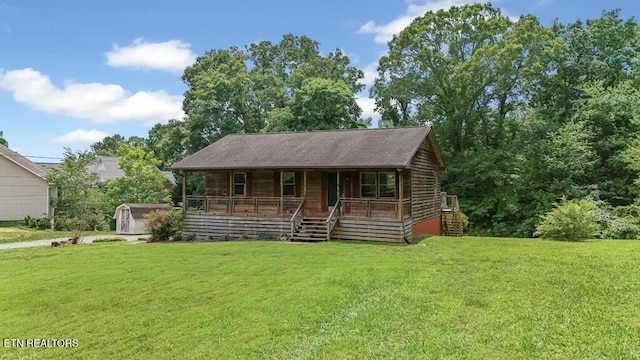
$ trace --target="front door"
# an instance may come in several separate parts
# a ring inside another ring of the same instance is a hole
[[[328,173],[327,190],[327,204],[330,208],[334,206],[336,204],[338,196],[338,192],[337,185],[338,187],[337,178],[337,173]]]

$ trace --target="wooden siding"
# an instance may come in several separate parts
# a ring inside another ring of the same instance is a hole
[[[419,222],[439,215],[440,209],[440,186],[436,158],[431,146],[428,144],[428,137],[422,144],[411,162],[412,171],[411,172],[411,180],[412,218],[414,222]]]
[[[199,214],[186,214],[184,220],[184,233],[193,233],[200,237],[219,239],[226,238],[236,239],[240,238],[245,234],[251,238],[260,238],[266,235],[276,237],[290,232],[290,223],[288,217],[248,216],[226,215],[218,215],[203,213]]]
[[[204,174],[205,180],[205,195],[210,196],[228,196],[230,187],[229,186],[229,171],[209,171]]]
[[[252,178],[251,179],[251,196],[258,197],[275,197],[274,190],[274,171],[256,171],[254,172],[248,172],[248,177]],[[279,178],[279,171],[278,176]]]
[[[387,220],[377,219],[366,220],[358,219],[340,219],[338,222],[331,235],[331,239],[350,240],[369,240],[393,242],[403,242],[403,223],[391,219]]]
[[[327,200],[326,189],[326,173],[319,171],[307,171],[307,194],[305,198],[305,213],[307,216],[315,214],[323,214],[327,211],[326,204]]]

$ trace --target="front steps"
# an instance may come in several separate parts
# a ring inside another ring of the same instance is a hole
[[[293,236],[289,239],[292,241],[327,241],[327,229],[326,218],[320,217],[305,217],[294,231]]]

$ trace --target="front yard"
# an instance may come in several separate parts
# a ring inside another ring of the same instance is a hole
[[[327,358],[434,359],[640,359],[640,241],[591,241],[580,244],[517,239],[433,237],[417,245],[333,242],[310,244],[251,242],[128,244],[98,244],[59,248],[37,248],[0,251],[0,313],[2,338],[78,339],[78,348],[1,348],[0,358],[119,359],[209,359],[220,358],[323,359]]]

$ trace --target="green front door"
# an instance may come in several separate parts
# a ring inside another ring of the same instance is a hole
[[[337,184],[337,173],[328,173],[327,192],[327,204],[330,208],[336,204],[338,195]]]

